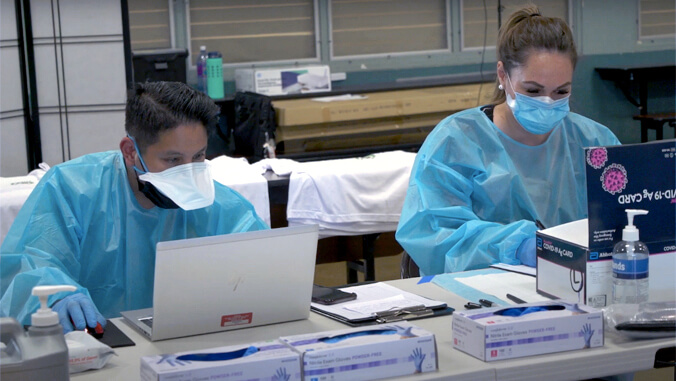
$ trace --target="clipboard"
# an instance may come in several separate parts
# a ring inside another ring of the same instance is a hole
[[[402,290],[384,283],[372,283],[363,285],[338,288],[343,291],[356,293],[357,297],[355,300],[332,305],[326,305],[311,303],[311,311],[341,322],[350,326],[358,326],[382,324],[405,320],[412,320],[452,314],[454,310],[444,302],[434,300]]]

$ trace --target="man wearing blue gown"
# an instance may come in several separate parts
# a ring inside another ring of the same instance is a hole
[[[30,315],[38,309],[38,298],[30,295],[33,286],[66,284],[78,287],[76,293],[60,293],[50,296],[48,303],[58,313],[65,332],[106,323],[104,319],[118,316],[120,311],[150,307],[152,303],[156,243],[163,241],[266,229],[267,225],[257,216],[252,205],[236,192],[212,180],[205,158],[208,136],[217,123],[219,108],[210,98],[184,84],[168,82],[138,84],[127,101],[125,127],[127,135],[120,141],[120,150],[89,154],[53,167],[44,176],[24,204],[0,249],[0,315],[14,317],[24,324],[29,324]]]

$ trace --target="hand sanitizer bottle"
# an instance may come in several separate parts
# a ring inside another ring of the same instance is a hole
[[[200,46],[200,50],[199,55],[196,62],[197,80],[197,89],[202,92],[207,93],[207,71],[206,66],[208,55],[206,50],[206,46],[202,45],[204,46]]]
[[[649,211],[637,209],[626,209],[628,224],[623,230],[622,240],[615,245],[613,251],[613,264],[612,262],[613,275],[612,303],[636,304],[648,301],[649,297],[649,252],[646,245],[639,240],[639,231],[633,224],[634,215],[646,215]]]
[[[47,305],[47,299],[49,295],[62,291],[76,291],[75,286],[38,286],[33,288],[32,294],[40,298],[40,308],[31,317],[31,325],[26,333],[17,320],[7,317],[0,318],[0,336],[2,344],[0,352],[0,377],[1,381],[28,380],[69,380],[69,364],[68,349],[63,332],[63,328],[59,323],[58,314],[52,311]]]

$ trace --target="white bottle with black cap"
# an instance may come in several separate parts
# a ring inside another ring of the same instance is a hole
[[[648,301],[649,297],[649,252],[647,247],[643,242],[639,241],[639,231],[633,223],[635,215],[646,215],[649,211],[637,209],[626,209],[628,224],[623,230],[622,235],[622,240],[615,245],[613,251],[613,286],[612,303],[636,304]]]
[[[2,344],[0,352],[0,379],[4,381],[25,380],[69,380],[68,355],[68,349],[58,315],[47,306],[47,296],[63,291],[76,291],[75,286],[38,286],[33,288],[32,294],[40,298],[40,308],[31,317],[31,325],[26,332],[17,320],[8,317],[0,318],[0,337]]]

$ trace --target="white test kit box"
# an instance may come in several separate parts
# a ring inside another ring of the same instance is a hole
[[[514,306],[485,308],[454,312],[452,327],[454,348],[487,362],[543,354],[604,346],[603,315],[601,310],[564,300],[554,300],[552,301],[522,304]],[[503,313],[507,310],[516,310],[520,312],[530,307],[541,307],[548,310],[528,313],[518,316],[510,316]]]
[[[318,66],[298,67],[275,69],[235,69],[235,83],[236,91],[248,91],[266,95],[282,95],[321,92],[331,91],[331,77],[329,65]]]
[[[434,371],[438,370],[438,364],[435,335],[405,321],[399,322],[300,335],[279,338],[301,354],[304,380],[308,381],[373,380]]]
[[[235,381],[233,380],[268,381],[272,379],[287,380],[302,380],[300,356],[285,344],[276,339],[247,345],[239,345],[219,347],[201,350],[162,355],[145,356],[141,358],[141,379],[145,381],[151,380],[155,381],[166,380],[179,381],[212,380]],[[256,352],[242,357],[242,353],[250,348],[257,348]],[[227,357],[236,357],[231,359]]]
[[[537,272],[537,292],[550,297],[573,300],[598,308],[612,304],[612,252],[614,245],[622,239],[622,231],[628,223],[626,209],[647,209],[649,214],[635,217],[633,223],[639,231],[639,239],[646,244],[650,252],[649,267],[650,301],[672,300],[676,287],[676,268],[674,264],[676,260],[676,140],[663,140],[646,143],[607,147],[592,147],[585,149],[587,188],[588,219],[575,221],[536,232]]]

